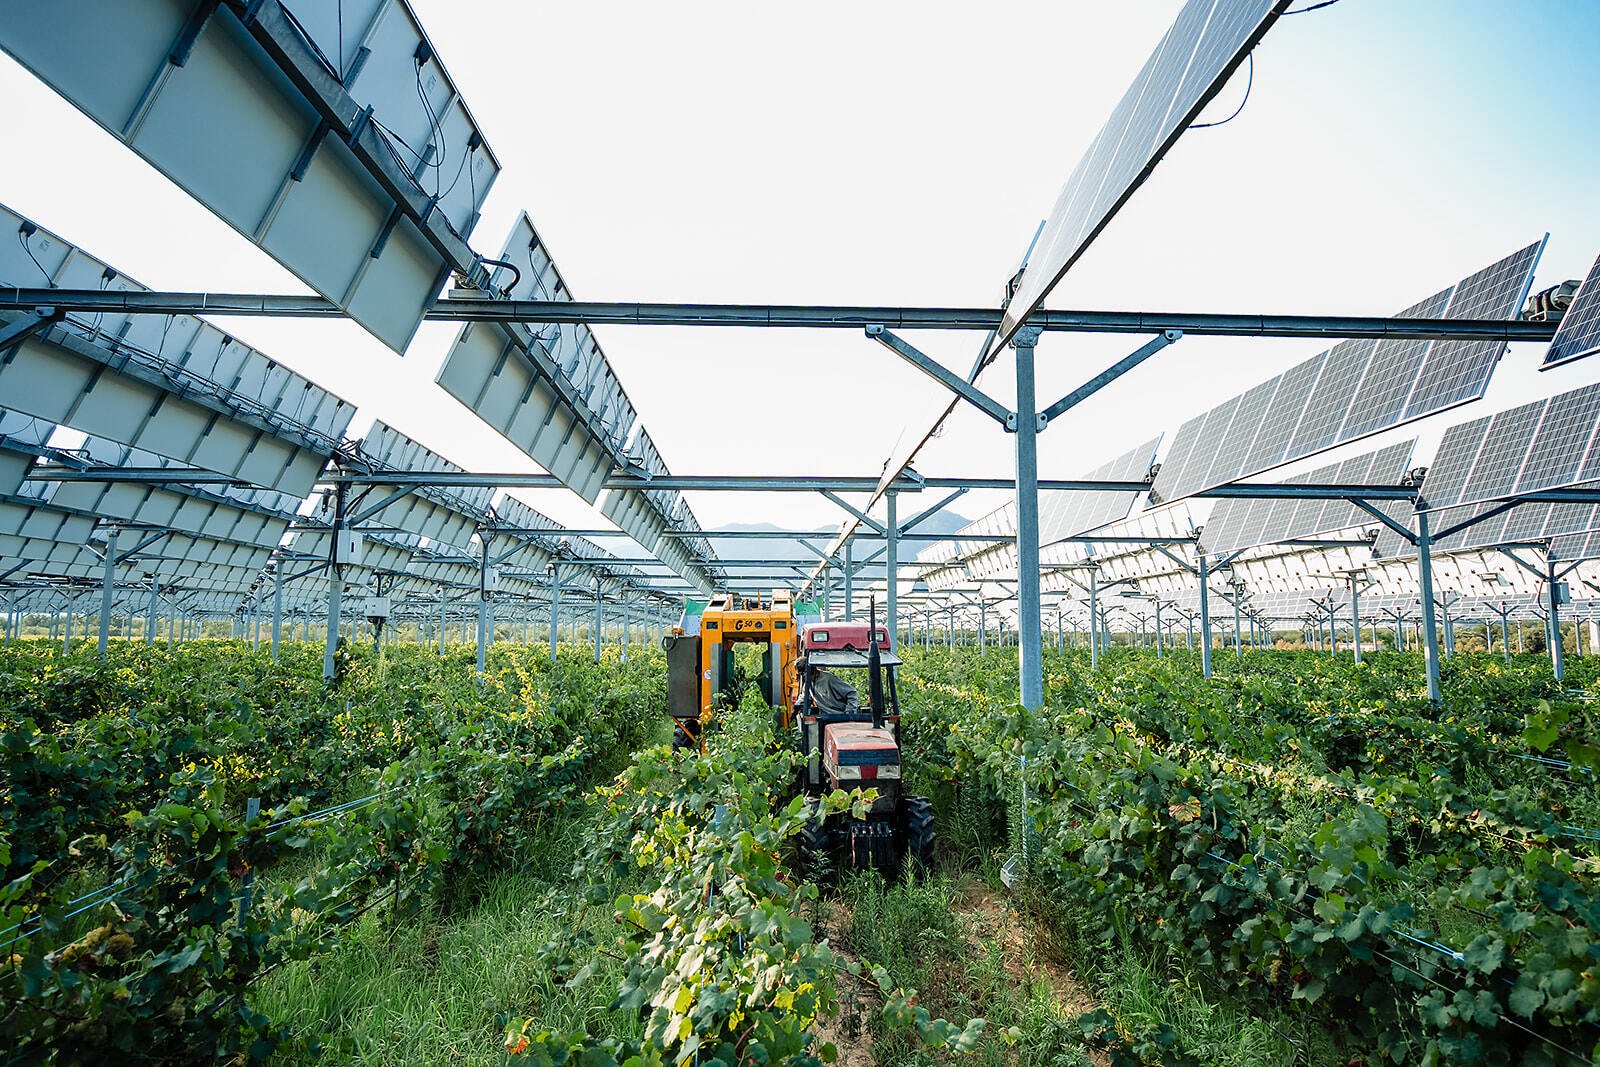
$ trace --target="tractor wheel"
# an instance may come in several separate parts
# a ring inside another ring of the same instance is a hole
[[[826,821],[819,821],[816,816],[817,808],[815,801],[808,801],[806,806],[807,820],[803,828],[795,837],[799,873],[806,880],[824,881],[834,871],[831,853],[832,834]]]
[[[927,798],[918,796],[907,796],[904,801],[901,809],[903,841],[902,870],[915,870],[920,876],[932,872],[937,839],[931,802]]]

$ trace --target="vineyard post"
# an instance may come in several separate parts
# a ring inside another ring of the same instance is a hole
[[[1064,652],[1066,646],[1064,629],[1062,605],[1058,602],[1057,607],[1057,648],[1058,652]]]
[[[146,629],[146,640],[147,646],[154,643],[158,619],[159,578],[153,573],[150,577],[151,584]]]
[[[113,523],[107,527],[107,541],[103,563],[103,569],[98,641],[98,651],[103,657],[107,651],[113,595],[117,540],[119,533],[119,527]]]
[[[1438,632],[1436,624],[1431,553],[1432,540],[1428,514],[1419,499],[1416,515],[1418,523],[1416,539],[1418,556],[1419,599],[1428,695],[1431,704],[1438,705],[1443,702],[1440,687]]]
[[[284,563],[280,560],[274,565],[274,586],[273,619],[271,635],[271,656],[274,663],[279,662],[279,648],[281,635],[283,602],[283,581]]]
[[[947,607],[947,616],[946,649],[953,649],[954,645],[954,607],[951,605]]]
[[[1441,615],[1443,634],[1442,653],[1447,658],[1455,654],[1454,620],[1450,613],[1450,609],[1459,598],[1453,598],[1446,592],[1439,597],[1438,603]]]
[[[1197,557],[1197,571],[1199,586],[1199,599],[1202,665],[1202,676],[1209,679],[1212,675],[1212,641],[1209,604],[1209,577],[1208,556],[1201,552]]]
[[[1351,612],[1354,638],[1353,645],[1353,662],[1358,664],[1362,662],[1361,624],[1359,608],[1359,601],[1361,576],[1355,572],[1348,576],[1351,588]]]
[[[1163,641],[1162,602],[1158,595],[1154,600],[1154,618],[1157,658],[1162,658],[1164,654]]]
[[[628,652],[631,635],[631,604],[629,598],[624,594],[621,600],[622,626],[620,648],[620,662],[628,663]]]
[[[1557,573],[1556,564],[1547,545],[1545,554],[1547,571],[1545,585],[1549,615],[1549,635],[1548,644],[1554,677],[1558,682],[1564,680],[1564,665],[1559,610],[1560,575]]]
[[[1243,582],[1236,579],[1230,585],[1232,592],[1231,600],[1234,618],[1234,628],[1233,641],[1236,658],[1242,660],[1241,609],[1241,603],[1243,588]]]

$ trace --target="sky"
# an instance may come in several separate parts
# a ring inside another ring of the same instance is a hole
[[[1061,184],[1181,5],[1178,0],[1091,3],[818,3],[799,8],[743,3],[412,2],[503,168],[470,243],[493,256],[520,211],[529,211],[578,299],[992,307]],[[1549,232],[1535,288],[1584,275],[1600,246],[1595,174],[1600,170],[1600,5],[1584,0],[1348,0],[1280,21],[1257,48],[1250,99],[1227,126],[1188,132],[1045,304],[1055,308],[1388,315]],[[857,332],[607,326],[595,332],[668,467],[681,474],[876,475],[893,446],[940,400],[940,389]],[[8,101],[8,155],[0,201],[156,289],[304,293],[298,281],[9,59],[0,55],[0,97]],[[432,384],[456,327],[425,323],[403,359],[348,322],[228,319],[218,325],[360,406],[352,435],[380,417],[470,470],[536,470],[530,460]],[[1323,348],[1317,342],[1186,338],[1052,425],[1041,439],[1041,477],[1073,477]],[[1359,452],[1420,431],[1424,461],[1445,424],[1596,380],[1600,359],[1538,373],[1543,345],[1514,345],[1480,403],[1344,449]],[[1014,442],[983,416],[962,408],[915,464],[924,475],[1009,476]],[[690,494],[703,526],[757,522],[830,529],[844,516],[816,494]],[[1038,345],[1040,399],[1048,403],[1137,346],[1143,338],[1050,333]],[[971,365],[981,334],[917,331],[905,336],[958,371]],[[557,489],[516,494],[569,526],[609,526],[573,493]],[[1245,91],[1242,71],[1201,119],[1225,118]],[[981,384],[1009,403],[1011,361],[1002,357]],[[1001,503],[1001,494],[972,492],[955,507],[971,517]]]

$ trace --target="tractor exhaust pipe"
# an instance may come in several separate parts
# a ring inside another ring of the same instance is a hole
[[[881,654],[876,637],[876,603],[874,594],[869,605],[868,659],[869,677],[869,700],[873,726],[878,729],[884,727],[884,700],[882,676]]]

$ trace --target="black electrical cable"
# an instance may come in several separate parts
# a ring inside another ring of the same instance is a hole
[[[1191,124],[1188,128],[1193,129],[1211,128],[1223,125],[1238,117],[1242,111],[1250,96],[1253,85],[1253,52],[1248,55],[1247,82],[1243,97],[1233,113],[1226,118],[1215,122]]]
[[[54,289],[55,285],[50,275],[34,255],[26,237],[20,229],[17,234],[19,242],[32,262],[41,273],[45,280],[47,286]]]
[[[1284,12],[1283,15],[1295,15],[1307,13],[1332,6],[1341,0],[1322,0],[1322,2],[1316,3],[1304,8]]]

